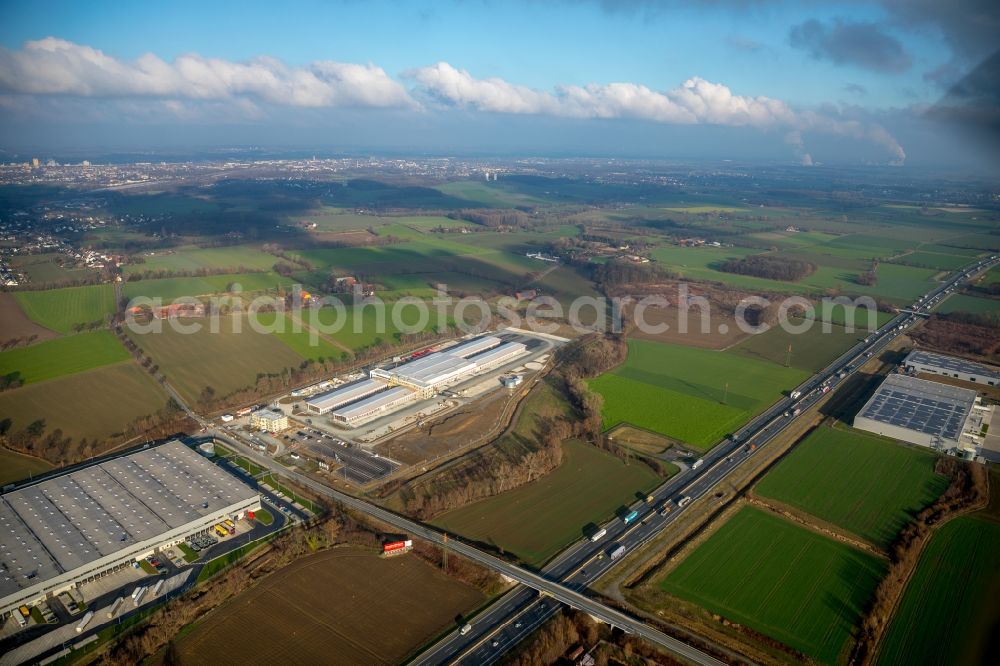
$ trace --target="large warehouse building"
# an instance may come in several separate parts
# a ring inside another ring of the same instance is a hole
[[[483,336],[389,369],[373,369],[370,374],[373,379],[379,379],[393,385],[406,387],[415,391],[422,397],[429,397],[446,385],[499,366],[526,352],[526,346],[518,342],[505,342],[496,336]]]
[[[482,336],[455,345],[442,351],[431,353],[391,368],[377,368],[370,371],[370,378],[352,383],[306,400],[306,411],[316,415],[329,414],[334,422],[352,426],[418,399],[431,397],[445,386],[507,363],[528,350],[524,344],[516,342],[505,342],[496,336]]]
[[[960,358],[922,350],[915,350],[910,352],[904,360],[903,364],[907,371],[917,373],[929,373],[990,386],[1000,386],[1000,371],[989,366]]]
[[[346,385],[334,390],[311,398],[306,401],[307,410],[314,414],[322,415],[342,406],[362,399],[385,390],[387,386],[384,382],[366,379]]]
[[[347,425],[353,425],[375,417],[416,399],[417,395],[412,391],[403,387],[393,387],[344,407],[339,408],[332,413],[333,420]]]
[[[0,495],[0,614],[7,614],[22,605],[30,605],[82,582],[111,573],[163,547],[170,546],[225,519],[242,517],[246,511],[260,509],[260,498],[257,491],[176,440],[62,474]]]
[[[899,374],[890,374],[883,382],[869,400],[854,418],[854,427],[907,442],[940,450],[960,447],[960,439],[977,396],[975,391]]]

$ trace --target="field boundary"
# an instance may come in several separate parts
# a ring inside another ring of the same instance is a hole
[[[897,586],[888,615],[889,620],[878,624],[878,636],[874,642],[874,646],[863,663],[868,664],[874,664],[883,647],[884,641],[889,628],[899,611],[900,604],[926,551],[927,547],[942,527],[956,518],[973,515],[989,506],[991,494],[996,491],[991,480],[992,475],[987,473],[987,492],[981,503],[954,511],[946,512],[944,518],[933,524],[924,538],[920,540],[915,558],[909,558],[911,564],[900,579],[901,583]]]
[[[812,515],[795,509],[775,500],[757,497],[752,488],[747,494],[746,500],[749,504],[823,536],[841,542],[882,558],[887,558],[888,554],[874,545],[857,536],[823,521]]]

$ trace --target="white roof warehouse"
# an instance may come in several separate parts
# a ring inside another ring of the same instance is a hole
[[[167,443],[58,475],[0,495],[0,613],[7,613],[21,605],[33,603],[87,579],[105,574],[223,520],[260,507],[260,498],[257,491],[176,440]]]

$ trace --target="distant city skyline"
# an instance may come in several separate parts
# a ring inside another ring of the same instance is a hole
[[[929,0],[814,2],[628,0],[623,2],[483,2],[296,2],[280,12],[242,3],[147,3],[121,6],[108,3],[6,3],[0,11],[0,147],[8,149],[243,144],[364,148],[402,151],[629,155],[638,157],[772,159],[803,163],[970,165],[983,157],[924,115],[948,90],[992,54],[1000,24],[993,3],[970,0],[943,6]]]

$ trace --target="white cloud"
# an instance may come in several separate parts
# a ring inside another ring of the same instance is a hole
[[[305,67],[289,67],[274,58],[262,57],[246,62],[235,62],[192,54],[183,55],[169,63],[152,54],[146,54],[131,62],[122,61],[93,48],[53,37],[27,42],[21,50],[0,49],[0,90],[11,93],[79,96],[86,97],[152,97],[203,100],[233,100],[250,98],[276,105],[307,107],[350,106],[390,107],[409,106],[415,104],[404,87],[376,66],[326,61],[317,61]]]
[[[592,84],[584,86],[559,86],[550,91],[541,91],[511,83],[499,78],[477,79],[467,71],[458,69],[444,61],[434,65],[413,70],[405,74],[418,83],[418,89],[428,97],[448,105],[486,112],[520,114],[541,114],[577,118],[631,118],[669,124],[706,124],[783,130],[798,138],[790,143],[804,154],[801,132],[816,131],[872,141],[889,151],[891,164],[902,164],[906,154],[893,137],[881,126],[855,119],[843,119],[832,113],[795,110],[783,101],[761,96],[753,97],[736,95],[727,86],[695,77],[670,90],[659,92],[642,85],[631,83]]]
[[[53,37],[27,43],[19,50],[0,49],[0,95],[86,102],[90,98],[113,100],[126,117],[158,117],[165,113],[182,120],[216,115],[234,122],[267,118],[266,107],[328,108],[333,107],[420,107],[409,90],[376,65],[318,61],[294,68],[274,58],[262,56],[242,63],[188,53],[168,62],[151,53],[127,62],[96,49]],[[805,155],[802,133],[821,132],[870,141],[887,149],[892,163],[902,163],[905,155],[893,136],[880,126],[835,109],[795,110],[780,99],[735,95],[729,87],[694,76],[675,88],[660,92],[633,82],[557,86],[550,90],[539,90],[497,78],[478,79],[445,61],[406,72],[404,76],[415,84],[413,94],[441,105],[502,114],[530,114],[572,118],[635,119],[667,124],[745,126],[794,134],[799,140],[790,142],[798,154]]]

